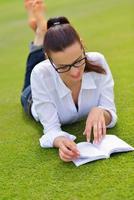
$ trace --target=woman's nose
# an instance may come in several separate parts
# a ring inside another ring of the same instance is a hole
[[[74,76],[78,76],[80,73],[80,68],[78,68],[72,67],[70,71],[70,75]]]

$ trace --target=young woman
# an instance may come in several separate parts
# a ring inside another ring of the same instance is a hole
[[[86,53],[84,47],[78,34],[69,22],[67,18],[63,17],[59,17],[47,20],[47,31],[46,28],[46,23],[43,12],[44,8],[42,0],[37,0],[29,1],[25,1],[26,7],[29,13],[29,22],[30,26],[35,32],[35,39],[31,46],[31,51],[28,57],[25,77],[24,86],[22,91],[21,100],[23,106],[26,113],[30,115],[42,124],[44,129],[44,134],[40,139],[40,145],[43,147],[55,147],[59,148],[59,155],[62,160],[69,161],[79,157],[79,152],[74,141],[76,137],[62,130],[61,125],[75,122],[86,116],[87,118],[84,133],[86,136],[87,141],[90,141],[91,134],[93,134],[95,143],[99,143],[106,133],[106,129],[115,126],[117,119],[113,90],[114,82],[108,65],[103,55],[96,52],[90,52]]]

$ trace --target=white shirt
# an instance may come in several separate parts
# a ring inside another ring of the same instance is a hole
[[[53,143],[55,138],[59,136],[64,136],[72,140],[76,140],[76,137],[66,132],[61,130],[61,125],[75,122],[88,115],[92,107],[96,107],[95,106],[103,108],[107,110],[111,113],[112,117],[112,121],[107,127],[112,128],[116,123],[117,119],[116,110],[114,102],[114,97],[113,88],[114,84],[112,76],[108,65],[103,55],[99,53],[95,52],[86,53],[88,59],[92,64],[101,65],[106,71],[106,75],[93,72],[84,72],[82,79],[82,83],[78,99],[78,111],[72,98],[71,91],[64,83],[60,77],[51,64],[49,60],[46,60],[36,65],[32,72],[31,77],[31,86],[33,102],[32,107],[32,114],[36,120],[40,122],[43,126],[44,130],[43,129],[44,135],[40,139],[40,143],[41,147],[49,148],[47,147],[53,147]]]

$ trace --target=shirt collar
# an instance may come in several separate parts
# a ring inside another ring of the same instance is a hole
[[[87,72],[83,74],[82,81],[82,87],[81,85],[82,89],[96,89],[96,85],[95,81],[91,72]]]
[[[85,73],[84,72],[82,79],[82,84],[81,89],[88,89],[86,90],[90,89],[88,90],[92,89],[96,89],[96,86],[95,81],[91,73],[89,72]],[[65,84],[60,77],[58,73],[57,75],[56,82],[57,87],[57,91],[60,98],[62,98],[68,94],[69,93],[71,93],[71,91]]]
[[[67,95],[67,94],[71,92],[71,91],[65,84],[60,77],[58,73],[57,75],[56,80],[57,91],[60,98],[62,98]]]

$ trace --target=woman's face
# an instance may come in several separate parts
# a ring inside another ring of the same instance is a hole
[[[77,42],[72,45],[68,47],[63,51],[55,52],[51,52],[51,58],[53,65],[54,63],[55,68],[60,68],[59,71],[66,71],[63,73],[59,73],[60,76],[65,83],[67,83],[71,82],[71,83],[80,81],[82,79],[83,71],[84,73],[85,63],[85,55],[83,49],[79,43]],[[74,66],[70,67],[71,64],[74,64]],[[66,70],[71,69],[68,71]],[[74,67],[75,66],[77,67]]]

